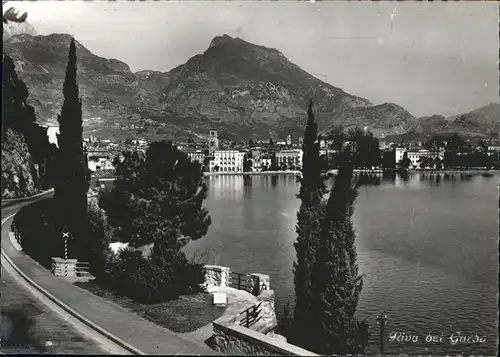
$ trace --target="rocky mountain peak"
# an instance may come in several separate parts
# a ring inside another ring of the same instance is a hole
[[[33,25],[32,25],[28,22],[24,22],[20,23],[12,22],[9,21],[7,24],[3,24],[3,38],[4,42],[7,39],[17,35],[26,34],[32,36],[36,36],[38,35]]]
[[[238,38],[234,38],[226,34],[222,34],[224,35],[214,37],[209,46],[209,48],[215,47],[224,44],[235,44],[241,42],[242,40]]]

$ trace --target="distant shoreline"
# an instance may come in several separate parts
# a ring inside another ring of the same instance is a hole
[[[265,171],[263,172],[204,172],[204,176],[215,176],[222,175],[220,176],[257,175],[302,175],[301,171]],[[410,174],[420,173],[433,174],[499,174],[500,170],[485,170],[478,169],[474,170],[406,170]],[[386,172],[398,172],[398,169],[386,169],[372,170],[354,169],[354,173],[378,174],[382,174]],[[327,174],[337,174],[338,169],[332,169],[327,172]]]
[[[486,174],[484,173],[496,174],[500,173],[500,170],[492,170],[482,169],[484,170],[478,169],[473,169],[471,170],[410,170],[407,172],[412,173],[419,173],[440,174]]]
[[[239,175],[302,175],[301,171],[265,171],[261,172],[204,172],[205,176],[230,175],[234,176]]]

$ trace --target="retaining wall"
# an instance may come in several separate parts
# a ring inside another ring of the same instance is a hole
[[[286,342],[279,338],[272,337],[229,322],[214,322],[213,325],[214,337],[213,335],[215,349],[223,354],[234,355],[268,355],[266,356],[283,355],[310,356],[318,356],[318,355],[306,350]]]

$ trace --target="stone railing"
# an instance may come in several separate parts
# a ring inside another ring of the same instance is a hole
[[[214,265],[205,265],[205,286],[222,287],[228,287],[230,278],[230,268]]]
[[[250,292],[257,296],[263,291],[270,290],[270,279],[269,275],[256,273],[250,274],[244,274],[235,272],[231,272],[231,268],[215,265],[205,265],[205,277],[204,286],[209,290],[212,288],[223,288],[230,287]]]
[[[275,311],[274,294],[274,290],[264,290],[257,298],[258,302],[252,306],[240,312],[232,321],[236,324],[259,332],[265,334],[275,329],[277,325],[277,317]]]
[[[285,355],[318,356],[313,353],[288,343],[282,336],[273,337],[273,331],[277,325],[277,318],[275,310],[274,292],[270,285],[270,279],[268,275],[256,273],[250,274],[235,273],[228,267],[213,265],[206,265],[204,286],[209,292],[224,288],[232,287],[250,292],[257,297],[257,303],[242,311],[229,321],[213,322],[213,335],[211,339],[213,348],[224,354],[235,355]]]
[[[215,349],[219,352],[229,355],[285,355],[308,356],[318,356],[318,355],[306,350],[286,342],[281,339],[269,336],[230,322],[213,322],[213,344]]]

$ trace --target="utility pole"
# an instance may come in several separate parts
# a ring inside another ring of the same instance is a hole
[[[379,342],[380,340],[380,354],[383,355],[384,353],[384,331],[385,325],[387,322],[387,315],[384,313],[385,314],[377,315],[376,320],[377,323],[380,327]]]

